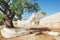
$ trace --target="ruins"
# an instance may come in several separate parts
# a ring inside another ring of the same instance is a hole
[[[29,16],[31,17],[27,20],[20,20],[22,21],[18,20],[17,22],[17,26],[20,27],[21,26],[22,27],[35,25],[39,25],[39,20],[45,17],[46,17],[46,13],[42,12],[38,12],[34,14],[31,15],[33,16]]]

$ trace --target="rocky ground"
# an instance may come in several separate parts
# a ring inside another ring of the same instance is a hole
[[[35,33],[27,35],[15,37],[13,38],[3,38],[0,33],[0,40],[60,40],[60,35],[56,36],[49,35],[45,32],[42,33],[44,34],[39,34]],[[56,29],[50,28],[52,31],[56,31],[60,33],[60,29]]]
[[[38,34],[38,35],[34,33],[35,34],[26,35],[13,38],[8,38],[10,39],[3,38],[0,34],[0,40],[60,40],[60,36],[53,36],[49,35],[42,33],[44,34]]]
[[[53,36],[43,35],[39,35],[32,34],[28,35],[19,37],[11,38],[7,39],[0,36],[0,40],[54,40]]]

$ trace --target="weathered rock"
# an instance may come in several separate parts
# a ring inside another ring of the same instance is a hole
[[[48,35],[57,36],[59,35],[59,32],[55,32],[51,31],[52,32],[48,32]]]
[[[49,27],[53,28],[51,27],[55,28],[59,28],[60,26],[60,12],[54,14],[50,16],[48,16],[46,17],[41,19],[40,22],[40,24],[38,25],[42,26]]]
[[[13,20],[14,25],[16,26],[17,24],[17,27],[28,28],[33,26],[37,24],[38,26],[39,24],[39,20],[45,17],[46,16],[44,12],[38,12],[34,14],[32,14],[32,16],[27,20],[17,20],[15,23]]]
[[[28,31],[24,29],[13,29],[3,28],[1,31],[2,36],[5,38],[10,38],[18,36],[20,36],[29,34],[29,31]]]
[[[47,15],[43,12],[38,12],[34,14],[31,14],[33,15],[29,17],[31,18],[27,19],[32,23],[34,24],[32,25],[39,25],[39,20],[45,17]]]

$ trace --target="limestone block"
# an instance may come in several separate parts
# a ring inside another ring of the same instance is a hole
[[[18,36],[20,36],[29,34],[29,31],[28,31],[24,29],[13,29],[3,28],[1,31],[2,36],[5,38],[10,38]]]
[[[50,16],[48,16],[46,17],[41,19],[39,22],[40,22],[39,25],[41,25],[49,27],[55,27],[53,28],[57,27],[56,28],[60,26],[60,12],[54,14]]]
[[[57,36],[60,34],[58,32],[54,32],[50,31],[52,32],[48,32],[48,35]]]

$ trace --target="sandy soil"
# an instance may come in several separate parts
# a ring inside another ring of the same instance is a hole
[[[6,39],[8,38],[3,38],[0,34],[0,40],[60,40],[60,35],[58,36],[53,36],[46,34],[41,34],[37,35],[35,34],[32,34],[28,35],[22,36],[11,38]],[[53,31],[58,31],[60,34],[60,29],[56,30],[58,29],[49,28]]]
[[[60,37],[52,36],[50,36],[46,34],[38,34],[40,35],[33,34],[29,34],[31,35],[20,36],[22,37],[18,36],[20,37],[11,38],[7,39],[2,37],[3,36],[0,36],[0,40],[60,40]]]

